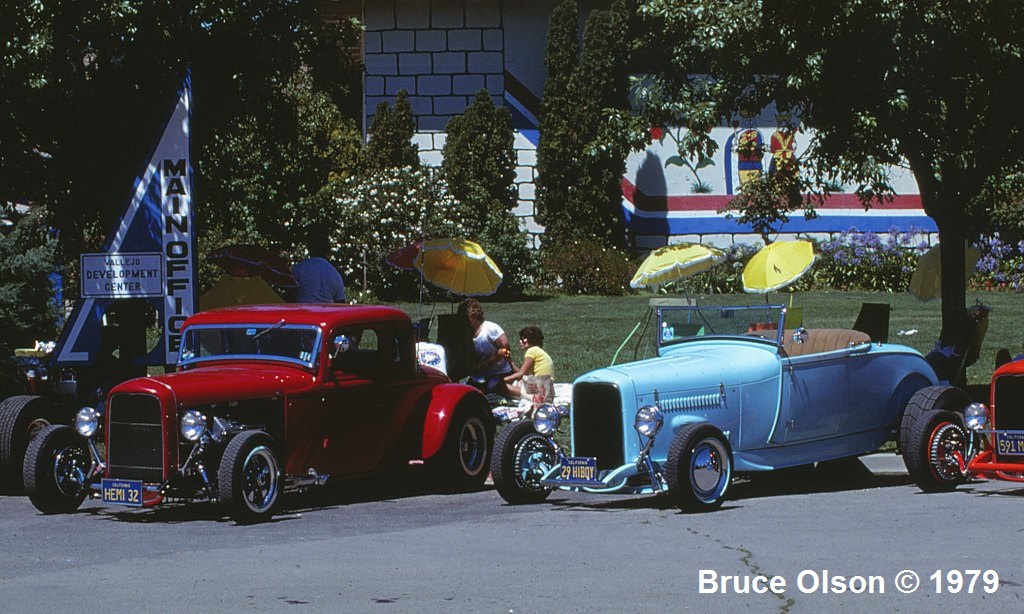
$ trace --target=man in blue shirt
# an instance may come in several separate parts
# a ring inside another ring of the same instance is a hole
[[[292,273],[298,285],[295,303],[340,303],[346,301],[346,297],[343,279],[337,270],[326,258],[329,253],[329,239],[323,235],[311,235],[307,242],[307,247],[310,257],[292,266]]]

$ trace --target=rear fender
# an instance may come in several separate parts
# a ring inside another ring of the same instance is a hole
[[[433,389],[425,417],[422,439],[422,458],[426,459],[435,455],[441,448],[456,409],[460,404],[478,405],[485,409],[489,407],[485,396],[476,389],[468,385],[452,383],[439,385]]]

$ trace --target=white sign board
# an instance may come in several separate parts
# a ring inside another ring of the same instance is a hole
[[[83,298],[105,298],[156,297],[164,295],[163,259],[161,252],[153,253],[102,253],[81,255],[81,294]]]

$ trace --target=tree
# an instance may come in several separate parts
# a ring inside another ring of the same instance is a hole
[[[643,124],[668,123],[689,126],[697,136],[741,108],[759,108],[770,102],[801,112],[803,123],[816,132],[810,150],[800,161],[810,191],[824,197],[833,182],[857,185],[864,206],[879,206],[892,195],[886,170],[889,165],[908,167],[917,179],[924,211],[936,222],[941,243],[956,247],[975,237],[988,222],[971,214],[970,202],[990,178],[1002,175],[1008,163],[1018,160],[1024,121],[1009,90],[1024,72],[1024,44],[1018,35],[1024,25],[1024,5],[996,0],[839,0],[828,3],[745,0],[723,3],[710,0],[643,0],[637,9],[646,26],[638,42],[653,70],[637,87],[637,100],[644,110]],[[963,249],[942,249],[942,341],[952,342],[966,317],[966,285]],[[689,152],[696,155],[712,144],[698,138]]]
[[[415,168],[420,166],[417,145],[412,142],[416,127],[407,91],[403,89],[398,92],[393,109],[385,101],[378,104],[368,132],[368,141],[360,156],[359,168],[361,173],[369,175],[387,169],[407,167]]]
[[[316,89],[310,75],[301,69],[277,90],[267,93],[265,105],[272,112],[274,128],[267,131],[262,124],[269,116],[253,113],[239,117],[213,137],[203,156],[205,175],[202,216],[205,237],[216,237],[220,244],[209,244],[210,249],[236,242],[278,245],[298,257],[310,232],[332,233],[337,220],[336,212],[322,209],[313,197],[329,183],[347,178],[354,170],[363,139],[354,121],[346,117],[325,92]]]
[[[362,110],[351,103],[361,71],[345,48],[358,34],[358,23],[324,24],[316,14],[314,4],[297,0],[252,0],[244,2],[137,2],[131,1],[42,3],[30,0],[11,0],[0,7],[0,31],[6,40],[0,70],[0,183],[0,199],[27,201],[46,210],[49,222],[58,229],[64,262],[75,263],[80,252],[97,249],[131,189],[131,185],[187,69],[191,68],[196,111],[191,122],[199,193],[212,180],[204,157],[213,141],[234,130],[237,137],[262,148],[250,150],[254,172],[262,168],[263,159],[283,143],[302,140],[299,121],[278,121],[280,111],[295,117],[286,89],[301,67],[311,79],[312,87],[338,105],[349,104],[346,115],[356,118]],[[199,214],[219,204],[205,200],[199,199]],[[248,199],[247,206],[258,210],[266,196]],[[216,172],[235,173],[241,169],[223,165]],[[302,194],[277,193],[293,202]]]
[[[503,271],[504,277],[498,292],[506,296],[521,293],[533,272],[532,260],[526,244],[526,239],[513,212],[517,204],[517,193],[514,181],[516,161],[511,115],[507,109],[495,106],[488,90],[480,90],[463,115],[455,117],[447,124],[442,167],[453,197],[462,203],[469,238],[480,243]]]
[[[610,10],[593,11],[585,23],[582,49],[577,41],[578,7],[574,0],[567,0],[556,8],[551,17],[546,64],[549,69],[541,109],[537,170],[538,174],[537,217],[545,227],[544,242],[557,243],[579,238],[590,238],[619,248],[626,244],[622,212],[621,179],[628,149],[602,138],[605,109],[628,109],[628,49],[629,11],[625,2],[615,2]]]
[[[57,309],[54,299],[55,289],[49,277],[50,273],[55,270],[55,255],[56,239],[37,214],[22,214],[12,207],[4,206],[0,210],[0,220],[11,223],[0,225],[0,319],[4,324],[0,329],[0,346],[8,351],[16,347],[30,346],[34,340],[53,340],[56,331]],[[11,354],[2,354],[5,358]]]

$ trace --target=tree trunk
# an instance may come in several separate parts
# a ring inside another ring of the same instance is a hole
[[[942,324],[939,339],[942,345],[953,345],[963,328],[966,317],[966,278],[965,271],[966,225],[962,215],[962,209],[957,202],[947,202],[938,193],[949,194],[939,182],[919,181],[923,210],[936,222],[941,250],[941,312]]]
[[[953,228],[945,228],[939,225],[939,240],[942,247],[940,252],[941,260],[941,309],[942,323],[940,339],[943,345],[954,345],[966,319],[966,284],[967,280],[965,272],[966,260],[965,252],[966,238],[962,224],[952,224]]]

